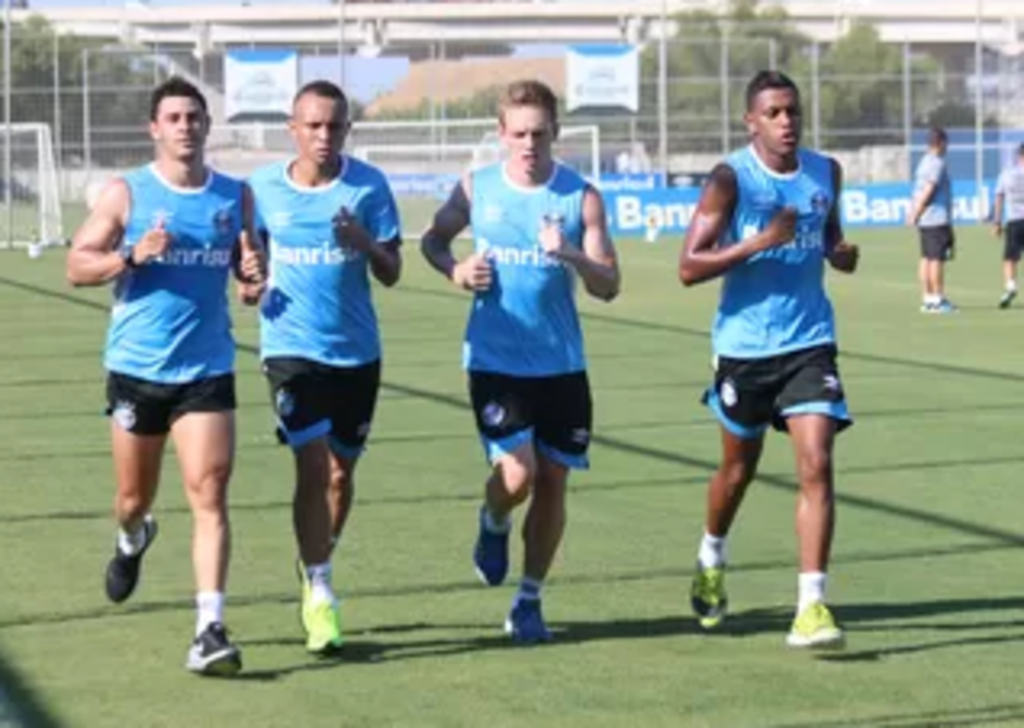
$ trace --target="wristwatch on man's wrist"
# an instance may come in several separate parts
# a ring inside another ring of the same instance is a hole
[[[118,252],[124,263],[126,268],[132,269],[138,267],[133,255],[134,248],[129,246],[122,246]]]

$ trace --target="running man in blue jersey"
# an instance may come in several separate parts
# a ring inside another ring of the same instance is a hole
[[[342,634],[338,603],[331,582],[331,557],[352,503],[355,469],[370,430],[381,376],[381,348],[369,277],[388,287],[397,283],[401,270],[399,214],[387,181],[378,169],[340,152],[350,127],[348,102],[341,89],[328,81],[315,81],[302,88],[295,97],[289,128],[297,148],[296,158],[258,170],[251,179],[261,230],[269,239],[270,283],[261,310],[261,355],[270,386],[282,439],[293,449],[296,471],[293,516],[302,585],[302,618],[309,652],[324,654],[342,648]]]
[[[541,589],[564,531],[566,483],[570,468],[586,468],[592,413],[581,329],[574,299],[576,278],[592,296],[609,302],[619,291],[620,275],[601,197],[587,181],[552,157],[552,146],[558,135],[556,100],[550,88],[534,80],[511,83],[499,100],[498,129],[508,160],[471,172],[456,186],[422,238],[422,250],[429,263],[457,286],[474,294],[464,345],[464,360],[476,422],[492,471],[487,483],[474,557],[477,573],[487,585],[501,585],[508,571],[508,544],[512,510],[532,496],[523,529],[525,549],[523,575],[505,626],[514,641],[528,643],[551,639],[541,613]],[[473,252],[459,262],[451,252],[452,241],[467,225],[472,227]]]
[[[791,79],[776,71],[762,71],[748,84],[746,120],[751,142],[713,170],[687,233],[679,267],[680,280],[688,286],[723,277],[721,297],[712,337],[717,372],[704,400],[721,423],[722,462],[709,483],[706,523],[691,594],[692,605],[705,629],[717,626],[725,615],[728,601],[724,587],[725,540],[749,483],[754,478],[768,425],[790,433],[800,481],[796,522],[800,545],[797,612],[787,642],[794,647],[841,647],[844,638],[825,602],[826,575],[834,525],[832,450],[835,434],[851,423],[838,371],[833,312],[822,283],[826,262],[839,271],[854,272],[859,250],[844,240],[838,209],[842,183],[840,166],[831,158],[800,147],[801,111],[799,92]]]
[[[119,604],[129,598],[137,586],[142,558],[158,534],[152,513],[167,436],[173,440],[194,522],[192,550],[197,592],[197,627],[185,666],[200,674],[229,675],[241,669],[240,651],[229,640],[222,618],[230,549],[227,490],[232,469],[235,443],[234,345],[226,289],[233,268],[246,301],[253,302],[261,295],[264,260],[253,239],[251,196],[244,184],[209,169],[203,159],[209,121],[205,97],[190,83],[173,77],[152,91],[149,130],[155,145],[155,161],[108,184],[74,238],[67,262],[68,281],[79,287],[114,283],[114,302],[106,345],[107,393],[117,485],[114,511],[121,530],[104,578],[108,599]]]

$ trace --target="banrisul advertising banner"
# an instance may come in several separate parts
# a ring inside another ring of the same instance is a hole
[[[628,45],[588,45],[568,47],[566,66],[566,96],[567,108],[570,112],[580,108],[620,108],[635,112],[639,111],[639,55],[636,47]]]
[[[602,189],[612,233],[622,236],[651,238],[655,235],[681,233],[685,232],[695,212],[701,189],[695,187],[626,190]],[[879,227],[904,225],[911,202],[913,187],[910,183],[889,183],[885,184],[846,185],[839,205],[844,226],[852,228],[863,226]],[[977,184],[972,181],[955,182],[953,186],[953,213],[955,223],[975,223],[985,220],[989,213],[993,196],[994,181],[983,182],[979,195]]]
[[[257,50],[231,50],[226,53],[224,62],[225,86],[225,116],[228,121],[247,115],[268,116],[289,116],[292,100],[298,88],[299,58],[296,51],[289,49],[261,49]]]

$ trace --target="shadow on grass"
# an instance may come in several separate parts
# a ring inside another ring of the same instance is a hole
[[[0,726],[7,728],[57,728],[60,724],[44,708],[38,694],[29,687],[4,657],[0,653]]]
[[[772,728],[964,728],[968,726],[990,726],[1010,724],[1021,725],[1024,721],[1024,703],[1012,703],[973,708],[927,711],[882,715],[865,718],[829,720],[816,719],[810,722],[773,724]]]
[[[994,599],[956,599],[900,604],[870,603],[845,605],[835,608],[838,617],[852,636],[872,629],[901,630],[953,630],[965,633],[955,638],[923,643],[896,645],[874,650],[815,653],[819,661],[835,663],[876,661],[887,657],[955,647],[1024,641],[1024,632],[992,634],[991,630],[1004,630],[1010,627],[1024,628],[1024,618],[987,622],[922,624],[912,621],[921,618],[1003,611],[1024,610],[1024,596]],[[490,624],[431,624],[420,622],[351,632],[342,654],[331,660],[311,659],[284,667],[248,671],[242,679],[256,681],[277,681],[299,672],[427,658],[435,658],[488,651],[520,649]],[[747,610],[731,616],[716,630],[705,633],[687,613],[649,618],[578,622],[561,621],[550,624],[555,641],[530,649],[555,649],[559,647],[614,640],[637,640],[699,635],[706,639],[729,640],[764,634],[777,635],[781,643],[793,617],[790,607]],[[284,647],[302,650],[302,640],[292,635],[247,641],[242,644],[249,648]],[[948,725],[940,722],[907,722],[907,726]],[[471,636],[457,636],[461,632],[488,632]],[[439,630],[446,633],[444,637],[430,637]],[[877,725],[870,721],[848,725]],[[1000,722],[1010,721],[1010,717],[999,717]]]

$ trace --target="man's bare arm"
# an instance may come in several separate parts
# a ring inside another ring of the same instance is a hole
[[[453,189],[448,199],[435,215],[433,221],[421,238],[421,251],[432,267],[461,288],[468,290],[481,291],[489,288],[492,280],[492,269],[489,261],[479,253],[473,253],[462,261],[457,260],[451,250],[452,242],[471,222],[471,182],[467,174]]]
[[[937,182],[928,182],[912,200],[910,213],[908,219],[908,224],[912,225],[916,225],[933,198],[937,189]]]
[[[400,279],[402,268],[401,248],[402,242],[400,236],[388,241],[376,243],[370,248],[367,254],[371,271],[375,279],[386,287],[394,286]]]
[[[582,250],[578,252],[570,252],[560,257],[574,269],[583,281],[585,288],[590,295],[605,301],[612,301],[620,292],[621,276],[615,249],[607,227],[607,218],[603,200],[598,192],[592,187],[588,187],[584,195],[582,215],[583,219],[583,229]],[[577,249],[566,246],[565,251],[576,251]]]
[[[110,183],[100,195],[87,218],[74,234],[66,265],[67,281],[74,286],[94,286],[104,284],[118,277],[128,266],[128,261],[116,251],[124,235],[126,221],[131,201],[128,185],[120,178]]]
[[[845,236],[842,226],[840,206],[843,184],[843,173],[841,165],[835,160],[831,159],[834,198],[826,222],[824,233],[824,243],[826,256],[831,266],[836,270],[847,273],[853,273],[856,269],[859,257],[859,248],[845,241]]]
[[[716,278],[759,252],[792,240],[795,232],[796,212],[791,208],[783,208],[764,230],[748,238],[731,245],[719,247],[718,243],[728,229],[738,198],[738,191],[735,173],[728,165],[720,164],[712,172],[710,178],[702,192],[696,211],[686,234],[677,273],[684,286],[690,286]]]

